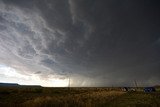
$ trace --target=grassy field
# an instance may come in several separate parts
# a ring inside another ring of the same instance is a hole
[[[159,91],[150,93],[145,93],[140,89],[139,91],[135,92],[125,92],[121,91],[121,88],[53,88],[33,87],[0,87],[0,107],[160,107],[160,93]]]

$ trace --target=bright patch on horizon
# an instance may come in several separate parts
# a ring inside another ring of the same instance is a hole
[[[42,80],[41,82],[41,86],[48,87],[68,87],[68,79],[56,79],[50,78],[46,80]]]
[[[23,85],[40,85],[46,87],[67,87],[68,85],[68,79],[63,79],[53,78],[52,76],[47,78],[47,79],[40,78],[39,76],[35,74],[31,74],[30,76],[28,75],[23,75],[19,73],[13,68],[3,65],[0,65],[0,75],[2,75],[3,75],[3,77],[1,76],[0,78],[0,82],[13,83],[17,83]]]
[[[4,66],[6,65],[1,65],[0,68],[0,74],[4,75],[8,77],[17,77],[15,78],[19,77],[18,78],[28,79],[28,76],[20,74],[21,73],[16,72],[16,70],[10,67]]]

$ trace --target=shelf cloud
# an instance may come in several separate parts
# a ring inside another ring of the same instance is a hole
[[[133,85],[133,81],[136,80],[139,85],[154,85],[159,84],[160,78],[160,26],[160,10],[159,6],[160,2],[155,0],[154,1],[148,0],[124,0],[122,1],[116,0],[45,0],[0,0],[0,68],[4,67],[4,66],[13,68],[19,75],[32,76],[34,75],[42,81],[49,81],[50,78],[68,81],[66,80],[71,77],[71,86],[121,86],[125,85],[129,86]],[[1,74],[0,81],[6,77],[1,72]],[[24,84],[26,84],[24,79]]]

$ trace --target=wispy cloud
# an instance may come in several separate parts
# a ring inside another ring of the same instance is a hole
[[[69,76],[72,80],[72,86],[105,86],[114,84],[118,86],[124,84],[129,85],[132,83],[127,81],[138,80],[142,82],[151,81],[156,84],[160,75],[159,70],[160,52],[157,46],[152,44],[156,42],[158,44],[160,37],[154,34],[159,34],[159,19],[160,15],[156,11],[155,2],[148,4],[132,0],[130,1],[121,1],[115,0],[111,1],[85,0],[70,0],[66,1],[52,0],[54,1],[46,0],[21,0],[17,1],[7,0],[0,0],[0,63],[8,67],[1,75],[9,76],[9,74],[19,75],[24,83],[23,75],[27,78],[33,77],[38,79],[37,84],[50,84],[52,80],[61,82],[66,87]],[[7,70],[15,72],[5,74]],[[0,81],[4,79],[2,76]]]

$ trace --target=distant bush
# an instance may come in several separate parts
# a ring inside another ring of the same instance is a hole
[[[42,93],[43,90],[40,88],[36,88],[32,91],[35,93]]]
[[[17,89],[11,88],[1,88],[0,90],[0,94],[6,94],[17,93],[19,91]]]
[[[43,91],[43,89],[41,88],[27,88],[19,90],[20,93],[42,93]]]
[[[4,90],[2,91],[1,89],[0,94],[9,94],[11,93],[7,90]]]

